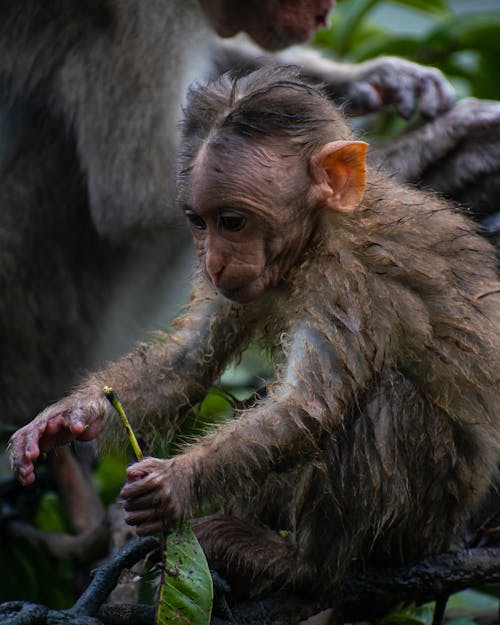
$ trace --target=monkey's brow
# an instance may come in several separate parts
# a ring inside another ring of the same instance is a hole
[[[269,94],[272,91],[278,89],[282,89],[294,91],[306,91],[308,95],[319,95],[324,98],[324,94],[321,89],[303,82],[292,80],[280,80],[259,89],[256,89],[242,98],[241,102],[246,102],[258,97]]]

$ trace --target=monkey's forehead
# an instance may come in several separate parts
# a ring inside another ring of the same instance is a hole
[[[251,145],[234,150],[213,150],[207,147],[200,151],[186,180],[180,186],[180,193],[185,203],[202,210],[204,206],[210,206],[215,202],[236,205],[246,204],[251,205],[274,205],[288,198],[297,184],[298,179],[307,177],[308,168],[297,155],[288,153],[278,153],[264,146]]]

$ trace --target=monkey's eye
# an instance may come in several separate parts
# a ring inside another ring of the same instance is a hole
[[[202,230],[206,229],[206,224],[205,220],[193,211],[191,210],[185,210],[185,214],[191,224],[195,229]]]
[[[219,213],[217,217],[217,228],[229,231],[234,232],[241,230],[245,225],[247,220],[246,216],[236,211],[226,210]]]

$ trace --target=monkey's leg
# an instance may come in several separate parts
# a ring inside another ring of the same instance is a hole
[[[226,515],[216,515],[195,520],[193,528],[206,554],[210,565],[230,583],[232,594],[240,595],[257,594],[271,588],[279,588],[285,585],[294,585],[298,582],[302,585],[314,575],[313,569],[301,559],[292,534],[285,536],[268,528],[250,524],[237,518]]]

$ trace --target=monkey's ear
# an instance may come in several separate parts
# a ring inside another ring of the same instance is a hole
[[[311,157],[310,168],[314,181],[310,191],[310,200],[315,205],[321,205],[337,212],[350,213],[356,209],[363,197],[366,183],[366,152],[369,145],[362,141],[336,141],[326,144]]]

